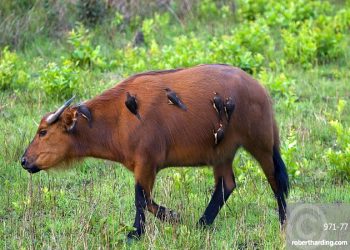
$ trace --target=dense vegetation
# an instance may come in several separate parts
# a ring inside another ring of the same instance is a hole
[[[264,176],[257,163],[246,152],[240,151],[233,164],[238,186],[217,219],[213,227],[207,230],[198,230],[194,226],[209,200],[213,185],[212,169],[165,169],[157,179],[154,195],[159,202],[181,213],[183,221],[176,225],[162,223],[148,215],[147,233],[141,241],[127,247],[124,234],[131,228],[134,214],[133,199],[133,176],[117,164],[99,160],[88,159],[69,171],[42,173],[31,176],[20,167],[19,159],[35,132],[37,124],[44,113],[53,110],[74,93],[80,100],[91,98],[129,75],[142,71],[183,67],[206,63],[225,63],[237,66],[252,74],[266,86],[272,97],[281,134],[282,152],[287,165],[292,185],[289,202],[350,202],[350,83],[349,71],[350,65],[350,1],[296,0],[176,1],[115,1],[96,0],[80,1],[33,0],[17,1],[3,0],[0,7],[0,139],[3,143],[0,151],[0,249],[52,248],[119,248],[204,249],[261,248],[276,249],[284,246],[284,234],[279,232],[275,201]]]

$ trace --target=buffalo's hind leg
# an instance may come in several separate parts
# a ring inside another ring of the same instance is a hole
[[[221,208],[227,200],[234,189],[236,185],[232,168],[232,159],[222,164],[214,166],[214,174],[216,183],[214,192],[208,205],[204,213],[200,219],[198,223],[200,226],[211,225],[219,212]]]
[[[279,218],[281,226],[283,226],[286,220],[286,207],[287,209],[286,199],[288,195],[289,187],[289,182],[286,167],[281,157],[279,150],[275,145],[271,150],[264,150],[256,148],[248,149],[248,150],[257,160],[260,164],[269,183],[275,195],[277,202],[278,206]]]

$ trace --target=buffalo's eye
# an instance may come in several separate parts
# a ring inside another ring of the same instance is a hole
[[[46,135],[47,134],[47,130],[43,130],[45,129],[39,131],[39,137],[42,137]]]

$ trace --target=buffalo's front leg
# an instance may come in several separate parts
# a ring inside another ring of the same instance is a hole
[[[145,211],[146,209],[155,215],[159,219],[163,221],[178,221],[179,219],[178,214],[166,208],[155,203],[151,198],[151,194],[153,187],[156,175],[156,167],[149,167],[153,164],[140,164],[134,168],[135,182],[136,180],[135,189],[135,205],[136,211],[134,223],[133,225],[135,229],[128,234],[128,239],[139,239],[141,235],[145,232]]]
[[[145,227],[145,215],[144,211],[147,205],[147,200],[146,196],[145,191],[142,186],[138,183],[136,183],[135,188],[135,205],[136,211],[135,218],[133,226],[136,229],[128,234],[128,238],[131,239],[137,239],[144,233]]]
[[[198,223],[201,226],[208,225],[212,224],[214,220],[219,212],[221,208],[227,200],[235,187],[236,186],[232,169],[231,162],[226,164],[217,166],[214,167],[214,171],[216,184],[215,190],[207,207],[204,213],[200,219]]]
[[[156,173],[156,167],[152,167],[155,165],[148,162],[141,161],[134,166],[135,188],[135,207],[136,211],[135,215],[134,226],[135,230],[130,232],[128,235],[128,239],[139,239],[142,234],[144,233],[145,229],[145,210],[149,202],[155,179]]]
[[[147,189],[144,189],[138,182],[135,186],[135,206],[136,210],[135,219],[133,226],[136,229],[128,234],[128,239],[138,239],[144,233],[145,229],[145,211],[146,209],[155,215],[159,219],[163,221],[171,221],[178,222],[179,218],[178,214],[162,206],[160,206],[150,199],[150,194]]]

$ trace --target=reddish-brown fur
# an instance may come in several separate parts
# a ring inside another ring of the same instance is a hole
[[[171,166],[195,166],[210,165],[214,167],[214,172],[216,183],[221,175],[229,189],[235,188],[232,169],[232,161],[237,149],[241,146],[250,152],[260,163],[273,190],[277,191],[272,154],[273,146],[279,147],[278,131],[275,122],[271,102],[266,90],[253,78],[240,69],[225,65],[201,65],[191,68],[175,70],[143,73],[130,77],[98,96],[84,103],[92,115],[92,125],[90,129],[86,119],[80,115],[74,133],[68,133],[64,130],[72,121],[76,108],[72,107],[65,110],[58,121],[51,125],[47,125],[44,117],[41,122],[38,130],[47,129],[47,135],[41,138],[37,135],[27,150],[25,156],[40,169],[46,169],[56,165],[63,161],[90,156],[120,162],[134,173],[136,182],[140,184],[145,190],[146,195],[149,199],[157,172],[161,169]],[[211,103],[215,92],[224,98],[232,97],[235,102],[235,110],[228,125],[224,120],[225,135],[224,140],[215,147],[213,131],[219,127],[218,116]],[[127,91],[136,96],[141,117],[141,121],[126,108],[124,104]],[[169,105],[164,88],[170,88],[176,92],[189,110],[185,111],[173,105]],[[155,208],[149,205],[149,210],[154,212]]]

